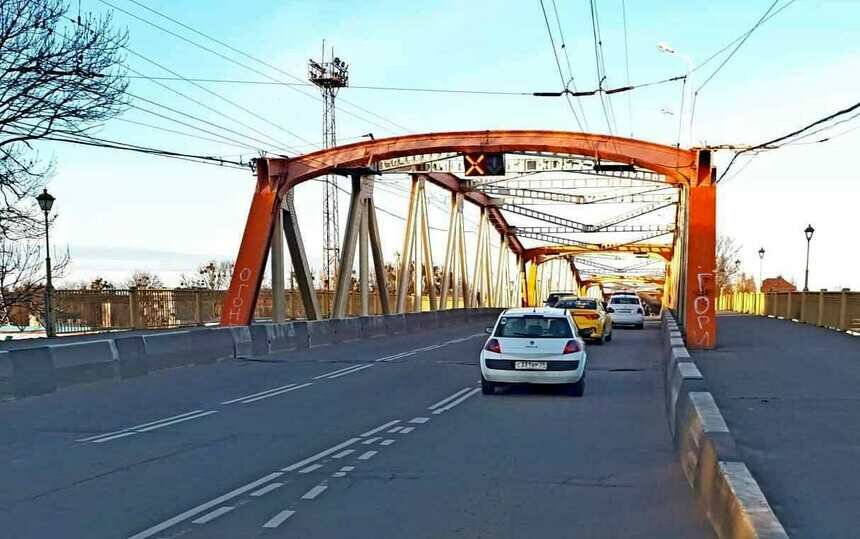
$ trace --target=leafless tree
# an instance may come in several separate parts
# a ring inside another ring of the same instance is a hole
[[[43,249],[36,243],[23,241],[14,242],[0,238],[0,324],[13,324],[22,329],[29,325],[29,316],[33,315],[40,321],[44,321],[44,292],[45,270]],[[67,271],[70,259],[67,252],[62,254],[55,253],[52,257],[53,274],[61,278]]]
[[[146,271],[136,270],[129,279],[126,280],[124,284],[127,288],[148,289],[159,289],[164,288],[163,282],[158,274]]]
[[[212,290],[223,290],[228,287],[232,276],[234,265],[233,261],[227,260],[217,261],[213,259],[206,263],[199,266],[195,274],[189,276],[182,274],[181,279],[180,288],[188,288]]]
[[[718,291],[722,291],[728,289],[741,272],[739,261],[739,257],[742,246],[729,236],[719,235],[716,248],[717,253],[716,282]]]

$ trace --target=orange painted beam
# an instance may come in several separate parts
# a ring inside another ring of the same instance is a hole
[[[264,272],[275,221],[274,214],[279,209],[278,200],[277,184],[270,180],[266,160],[257,160],[257,182],[246,224],[232,276],[230,286],[223,303],[220,325],[225,326],[250,325],[253,319],[257,299]]]
[[[310,153],[292,158],[269,158],[270,174],[285,178],[280,189],[284,191],[306,180],[331,173],[337,169],[369,166],[381,160],[413,155],[453,152],[459,153],[516,152],[528,151],[578,155],[600,160],[629,164],[665,175],[668,182],[688,185],[697,181],[698,152],[629,138],[575,132],[532,130],[500,130],[432,133],[400,136],[359,142]]]
[[[710,182],[702,182],[700,186],[688,188],[688,205],[689,224],[686,268],[687,282],[685,298],[685,327],[688,348],[710,349],[716,345],[716,282],[715,278],[716,264],[716,185]]]

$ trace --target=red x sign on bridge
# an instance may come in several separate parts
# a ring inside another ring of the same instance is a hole
[[[464,164],[465,176],[496,176],[505,174],[505,162],[503,153],[482,153],[478,154],[464,154]]]

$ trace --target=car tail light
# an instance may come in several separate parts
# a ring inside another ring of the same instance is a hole
[[[615,312],[613,308],[611,307],[609,307],[606,309],[608,313],[613,313]]]
[[[599,315],[595,313],[589,313],[584,315],[585,318],[591,320],[595,320],[599,319]]]
[[[485,346],[485,350],[495,353],[501,353],[501,349],[500,344],[498,340],[494,338],[488,340]]]
[[[578,341],[574,340],[569,340],[564,347],[563,354],[567,354],[579,352],[581,351],[581,347]]]

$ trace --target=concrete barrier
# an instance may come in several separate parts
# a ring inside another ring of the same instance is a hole
[[[333,343],[333,335],[328,320],[317,320],[315,321],[308,321],[306,326],[308,335],[309,348],[329,345]]]
[[[361,338],[366,339],[378,338],[386,336],[385,318],[382,316],[364,316],[359,318],[359,333]]]
[[[705,380],[682,343],[675,345],[680,339],[671,335],[670,323],[674,319],[669,315],[663,317],[662,328],[666,342],[664,363],[666,374],[665,394],[667,418],[682,470],[698,503],[707,515],[717,536],[722,539],[787,539],[788,535],[775,515],[758,485],[741,459],[734,439],[712,395],[706,391]]]
[[[118,359],[119,375],[121,379],[133,378],[147,375],[150,370],[142,336],[130,336],[113,339],[118,353]]]
[[[330,319],[332,335],[332,343],[338,343],[351,342],[361,338],[360,331],[360,320],[357,318]]]
[[[390,314],[388,315],[383,315],[384,324],[388,335],[401,335],[406,333],[406,314]]]
[[[45,394],[55,392],[56,386],[55,374],[52,357],[48,346],[25,349],[9,350],[8,355],[10,367],[10,394],[16,398],[20,398]]]
[[[229,327],[233,339],[234,353],[234,358],[248,358],[253,356],[253,344],[249,326]]]
[[[215,328],[196,329],[189,332],[189,340],[191,359],[194,365],[208,364],[228,359],[234,359],[234,348],[232,334],[228,328],[215,327]]]
[[[178,331],[176,332],[152,334],[143,336],[144,348],[149,364],[150,371],[193,365],[194,361],[191,339],[191,331]]]
[[[53,360],[54,377],[57,387],[65,387],[113,379],[118,377],[117,366],[117,352],[113,340],[98,340],[75,343],[52,345],[48,347]]]

